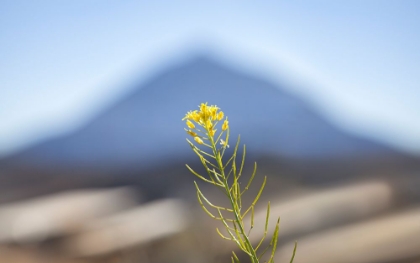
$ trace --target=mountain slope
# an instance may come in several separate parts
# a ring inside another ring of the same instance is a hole
[[[183,64],[169,69],[135,88],[130,94],[105,110],[76,132],[50,139],[0,161],[0,203],[32,196],[36,196],[67,189],[124,185],[136,185],[148,200],[170,195],[183,190],[183,184],[191,184],[191,177],[186,175],[185,163],[200,167],[197,159],[186,142],[185,124],[181,120],[187,111],[195,109],[201,101],[218,105],[229,117],[233,143],[237,134],[241,134],[241,141],[247,145],[247,165],[257,160],[259,165],[259,173],[275,175],[302,183],[313,183],[328,182],[368,175],[400,175],[401,171],[420,170],[418,158],[401,153],[380,144],[346,133],[330,123],[305,101],[286,92],[284,88],[226,67],[205,57],[200,57]],[[273,191],[279,191],[279,184],[273,184]]]
[[[82,129],[72,134],[41,143],[19,154],[15,157],[28,163],[95,167],[100,166],[122,166],[158,163],[164,158],[174,159],[190,155],[190,150],[184,141],[185,135],[181,119],[188,110],[195,109],[200,102],[219,105],[228,115],[231,121],[232,134],[240,133],[248,148],[255,154],[271,154],[299,159],[388,155],[394,151],[382,145],[347,134],[329,123],[304,101],[287,93],[283,89],[265,81],[244,74],[225,67],[207,58],[201,57],[171,69],[140,86],[129,96],[106,110]]]

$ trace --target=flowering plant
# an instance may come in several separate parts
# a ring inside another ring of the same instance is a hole
[[[228,159],[224,157],[226,149],[229,148],[229,135],[230,131],[228,118],[224,116],[224,113],[215,105],[208,106],[207,103],[203,103],[199,106],[199,110],[189,111],[182,120],[186,120],[186,133],[193,137],[193,142],[188,139],[187,140],[192,149],[198,156],[207,173],[207,176],[202,175],[193,170],[190,166],[186,165],[192,173],[203,181],[221,189],[229,200],[230,204],[230,208],[216,205],[209,201],[204,195],[195,181],[198,202],[204,211],[212,218],[222,222],[227,234],[227,236],[222,233],[217,227],[216,232],[224,239],[235,242],[240,249],[250,257],[252,263],[258,263],[267,250],[271,247],[271,254],[267,263],[273,263],[278,238],[280,217],[278,218],[275,229],[270,242],[268,246],[260,252],[261,247],[267,235],[268,224],[270,213],[270,203],[268,201],[264,233],[263,236],[257,245],[253,246],[250,241],[249,236],[254,225],[254,208],[262,193],[266,183],[266,176],[256,196],[250,205],[246,207],[242,206],[242,196],[249,188],[256,174],[257,165],[255,162],[253,172],[245,187],[242,190],[239,180],[241,178],[244,165],[246,149],[244,144],[240,166],[237,166],[236,159],[239,146],[240,138],[238,137],[232,156]],[[250,214],[250,229],[246,231],[244,223],[244,218]],[[233,263],[240,262],[237,256],[233,250],[231,259]],[[296,243],[293,254],[290,262],[293,262],[296,250]],[[221,122],[221,127],[219,133],[217,131]]]

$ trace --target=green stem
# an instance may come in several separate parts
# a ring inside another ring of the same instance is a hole
[[[221,173],[225,190],[225,192],[229,199],[232,207],[233,213],[238,224],[240,232],[245,242],[247,250],[249,252],[252,263],[259,263],[258,257],[255,250],[254,249],[251,244],[244,228],[238,205],[236,205],[233,197],[230,190],[227,179],[225,175],[223,164],[220,155],[218,154],[216,145],[212,136],[208,136],[211,144],[212,149]]]

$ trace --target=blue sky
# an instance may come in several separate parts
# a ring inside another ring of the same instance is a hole
[[[168,65],[182,61],[201,49],[211,52],[227,63],[276,82],[285,78],[300,84],[291,91],[307,98],[327,117],[345,129],[380,140],[405,150],[420,154],[420,30],[420,1],[363,0],[343,1],[328,0],[310,1],[138,1],[131,0],[115,1],[98,0],[60,1],[36,1],[6,0],[0,2],[0,155],[6,155],[39,140],[76,129],[106,105],[127,92],[134,80],[144,80]]]

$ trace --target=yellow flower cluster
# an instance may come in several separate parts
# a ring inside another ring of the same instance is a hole
[[[216,105],[212,105],[208,106],[207,103],[203,103],[199,106],[199,110],[189,111],[182,120],[186,120],[186,124],[188,128],[186,131],[190,136],[194,137],[194,139],[197,143],[202,144],[204,143],[201,136],[197,135],[197,131],[201,131],[195,127],[197,125],[203,127],[207,136],[213,138],[217,130],[216,126],[219,121],[223,120],[224,114]],[[229,127],[227,118],[225,118],[222,127],[222,131],[226,131]]]

